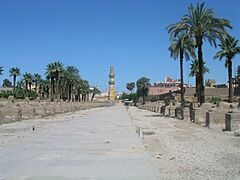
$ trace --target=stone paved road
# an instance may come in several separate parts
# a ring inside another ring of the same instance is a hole
[[[109,107],[76,112],[72,114],[59,115],[47,119],[33,120],[29,120],[0,126],[0,179],[28,179],[55,179],[62,180],[60,179],[113,180],[127,179],[134,180],[152,180],[159,179],[159,174],[152,162],[151,157],[145,150],[140,139],[137,135],[134,127],[124,107],[120,106]],[[35,126],[35,130],[31,131],[33,126]]]

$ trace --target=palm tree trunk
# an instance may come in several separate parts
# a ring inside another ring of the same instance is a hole
[[[183,83],[184,85],[183,74],[183,51],[184,50],[180,49],[180,77],[181,85],[180,83],[181,93],[181,104],[185,103],[184,102],[184,90]]]
[[[25,96],[28,96],[28,81],[26,81],[25,84]]]
[[[93,101],[95,94],[93,92],[91,99],[91,101]]]
[[[37,93],[37,86],[38,84],[36,80],[35,85],[35,93]]]
[[[53,95],[54,97],[54,90],[55,92],[54,87],[54,79],[55,78],[51,77],[51,86],[50,97],[52,102],[54,98]]]
[[[196,81],[195,79],[196,83],[195,81],[196,85],[195,88],[196,86],[195,93],[197,98],[197,102],[200,102],[200,97],[199,93],[200,95],[199,90],[199,73],[197,73],[196,76]]]
[[[229,86],[229,102],[233,102],[233,88],[232,83],[233,85],[232,76],[232,60],[230,59],[228,59],[228,72]]]
[[[145,95],[143,95],[143,103],[141,104],[145,104]]]
[[[15,95],[16,83],[16,75],[14,75],[13,78],[13,92]]]
[[[31,92],[31,87],[32,83],[30,81],[29,83],[29,89]]]
[[[202,41],[202,37],[197,37],[196,40],[198,49],[198,53],[199,69],[199,88],[200,104],[201,104],[205,102],[205,93],[204,84],[203,69],[204,68],[203,57],[202,47],[203,43]]]
[[[59,73],[57,73],[56,76],[56,90],[55,97],[58,101],[59,99]]]

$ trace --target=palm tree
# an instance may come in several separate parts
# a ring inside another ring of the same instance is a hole
[[[16,80],[17,76],[20,76],[20,69],[18,67],[14,67],[9,70],[10,74],[11,77],[12,75],[13,79],[13,93],[15,93],[16,84]]]
[[[37,90],[40,88],[38,87],[40,80],[41,82],[41,75],[37,73],[36,72],[33,76],[33,80],[35,83],[35,91],[37,94]]]
[[[59,90],[58,92],[59,81],[60,75],[63,71],[63,64],[57,61],[54,62],[49,64],[48,64],[46,68],[46,73],[45,73],[50,80],[51,84],[51,89],[50,87],[51,91],[50,96],[52,102],[54,100],[54,96],[58,98],[59,98],[59,92],[58,94]],[[56,86],[55,83],[55,79],[56,81]]]
[[[237,40],[233,37],[229,35],[226,36],[226,37],[221,40],[221,44],[219,44],[220,50],[221,51],[218,51],[214,57],[214,59],[220,58],[218,59],[222,60],[223,58],[227,59],[225,61],[225,67],[229,68],[228,69],[228,73],[229,89],[229,102],[232,102],[233,100],[233,90],[232,83],[233,85],[232,74],[232,61],[235,56],[239,54],[240,54],[240,47],[238,44],[238,40]]]
[[[227,20],[214,17],[214,12],[213,10],[206,7],[204,3],[200,4],[197,4],[195,8],[192,3],[188,9],[188,14],[183,16],[181,19],[181,21],[175,24],[168,26],[168,32],[174,37],[178,34],[184,30],[195,40],[195,44],[198,50],[199,72],[199,77],[200,103],[201,104],[205,102],[205,93],[204,84],[203,69],[204,65],[203,60],[203,50],[202,52],[203,41],[206,40],[213,46],[216,47],[216,40],[221,38],[222,37],[227,34],[226,30],[225,29],[226,27],[231,28],[230,22]]]
[[[49,97],[49,94],[50,84],[49,80],[41,80],[39,84],[39,91],[41,98],[46,99],[50,98]]]
[[[63,73],[63,77],[65,82],[65,84],[67,88],[66,93],[67,91],[67,97],[68,101],[71,101],[72,97],[72,93],[74,85],[76,86],[76,85],[79,81],[77,80],[80,80],[80,77],[78,68],[77,68],[73,66],[67,66]]]
[[[28,90],[32,91],[31,90],[32,80],[32,75],[30,73],[26,73],[23,75],[23,79],[25,83],[25,92],[27,96],[28,94]]]
[[[80,91],[82,95],[82,101],[84,101],[88,100],[88,97],[87,99],[89,91],[89,86],[90,88],[88,81],[86,80],[81,80],[80,83]]]
[[[143,98],[143,104],[145,104],[145,98],[146,98],[148,94],[149,88],[151,86],[150,81],[151,80],[145,77],[141,77],[143,78],[138,79],[136,83],[137,87],[137,94]]]
[[[101,92],[97,87],[93,87],[92,91],[91,89],[92,94],[91,101],[93,101],[94,97],[96,94],[100,94]]]
[[[183,33],[178,34],[175,38],[171,40],[171,44],[169,48],[169,50],[171,53],[171,58],[172,56],[175,60],[179,58],[180,64],[180,73],[181,85],[180,83],[181,91],[181,104],[185,103],[184,102],[184,89],[183,84],[184,86],[183,73],[183,58],[185,57],[186,60],[189,60],[191,55],[194,59],[196,57],[194,49],[194,42],[185,32],[181,32]]]
[[[237,69],[237,77],[238,87],[240,87],[240,64]]]
[[[0,66],[0,75],[2,75],[4,70],[3,71],[3,66]]]
[[[189,76],[194,77],[195,77],[195,91],[197,92],[195,92],[197,97],[197,101],[200,102],[199,89],[199,79],[198,81],[199,77],[199,61],[196,59],[192,61],[190,69],[191,70]],[[203,72],[204,74],[210,72],[208,68],[204,65]],[[205,65],[205,62],[204,63]]]
[[[59,95],[59,82],[60,74],[63,73],[63,64],[57,61],[55,63],[54,61],[55,71],[56,85],[56,98],[59,99],[60,98]]]
[[[133,82],[128,83],[126,84],[126,88],[130,91],[131,91],[132,94],[132,92],[135,87],[135,83]]]

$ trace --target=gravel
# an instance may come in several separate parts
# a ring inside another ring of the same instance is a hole
[[[145,131],[149,132],[153,132],[152,135],[143,136],[143,143],[148,152],[152,155],[154,162],[164,179],[240,179],[240,138],[235,136],[233,132],[222,132],[218,130],[206,128],[186,121],[172,118],[164,117],[159,114],[152,112],[138,109],[134,107],[130,107],[128,110],[129,114],[137,128],[141,128]]]

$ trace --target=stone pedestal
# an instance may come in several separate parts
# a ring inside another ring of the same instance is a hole
[[[175,108],[172,106],[170,106],[168,110],[168,116],[170,117],[174,117],[175,115]]]
[[[181,119],[183,119],[183,111],[181,107],[179,106],[180,107],[176,107],[175,110],[175,117]]]
[[[223,130],[228,131],[234,131],[240,129],[240,112],[233,112],[231,113],[226,113],[225,116],[225,129]]]

